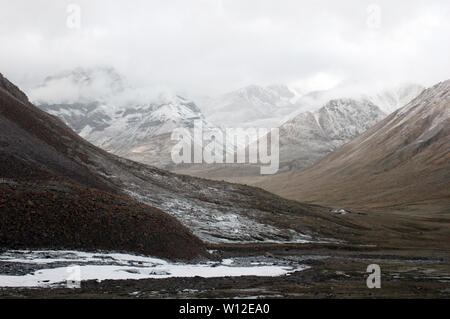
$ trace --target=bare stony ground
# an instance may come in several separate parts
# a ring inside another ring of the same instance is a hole
[[[264,258],[286,264],[300,262],[309,266],[309,269],[281,277],[246,277],[224,278],[180,278],[93,282],[83,282],[80,289],[0,289],[0,298],[131,298],[148,299],[171,298],[279,298],[341,298],[450,298],[450,259],[431,252],[418,251],[414,253],[410,251],[375,251],[367,249],[358,253],[347,251],[341,252],[325,247],[313,249],[289,246],[283,247],[278,245],[277,247],[255,247],[255,259]],[[368,289],[366,283],[368,274],[366,270],[370,264],[378,264],[381,268],[381,289]],[[220,257],[239,257],[245,255],[248,260],[250,252],[244,251],[239,247],[224,247],[224,250],[219,251]],[[265,257],[257,257],[265,249]],[[412,257],[422,255],[426,257]]]

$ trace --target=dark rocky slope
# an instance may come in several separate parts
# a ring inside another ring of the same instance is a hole
[[[108,155],[104,152],[85,142],[59,120],[35,108],[18,88],[0,75],[0,247],[11,248],[41,248],[98,249],[125,251],[173,259],[190,259],[206,254],[204,244],[174,218],[157,209],[138,202],[121,193],[118,187],[89,165],[89,156],[95,154]]]
[[[53,179],[48,181],[20,182],[15,182],[11,180],[3,180],[0,184],[0,246],[11,248],[51,248],[80,249],[89,250],[96,249],[112,251],[116,250],[146,254],[163,258],[174,259],[191,259],[202,254],[203,244],[197,239],[175,219],[159,210],[132,200],[124,196],[118,196],[92,188],[88,188],[69,182]]]

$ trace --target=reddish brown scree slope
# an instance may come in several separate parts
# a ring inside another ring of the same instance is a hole
[[[203,244],[197,239],[175,219],[156,209],[133,201],[128,198],[81,186],[63,181],[53,180],[54,181],[28,183],[3,182],[0,186],[0,246],[12,248],[50,248],[81,249],[88,250],[97,249],[113,251],[117,250],[131,252],[141,253],[163,258],[188,259],[199,256],[202,252]]]

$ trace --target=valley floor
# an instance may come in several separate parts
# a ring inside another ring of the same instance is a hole
[[[6,282],[18,279],[4,276],[20,276],[27,280],[41,270],[51,273],[48,268],[57,268],[59,272],[70,264],[80,264],[89,275],[79,289],[68,289],[63,286],[54,285],[50,287],[22,286],[7,285],[0,289],[0,298],[138,298],[147,299],[170,298],[403,298],[450,298],[450,226],[447,208],[439,206],[428,205],[414,209],[386,209],[368,212],[349,212],[343,215],[328,213],[329,219],[334,221],[325,227],[322,221],[302,218],[292,219],[290,225],[309,223],[331,238],[339,238],[341,241],[285,243],[225,243],[207,244],[211,257],[186,264],[168,262],[160,259],[100,252],[86,253],[21,251],[4,250],[0,255],[0,287],[3,278]],[[378,264],[381,269],[381,289],[371,289],[367,288],[368,265]],[[48,277],[49,285],[54,277]]]
[[[294,269],[300,266],[297,271],[277,276],[252,276],[212,278],[196,277],[127,280],[86,281],[81,283],[81,289],[53,288],[0,288],[0,298],[219,298],[450,298],[450,259],[438,251],[430,250],[383,250],[366,247],[353,248],[343,246],[288,244],[290,245],[233,245],[212,247],[219,265],[234,263],[238,266],[250,267],[254,265],[263,264]],[[381,289],[368,289],[366,283],[368,275],[367,267],[372,264],[378,264],[381,268]],[[5,263],[1,263],[1,272],[5,272]],[[14,271],[9,263],[9,272]]]

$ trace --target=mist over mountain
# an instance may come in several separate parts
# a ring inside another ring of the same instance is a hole
[[[111,153],[144,163],[164,167],[172,165],[170,151],[176,143],[170,139],[173,129],[180,128],[192,129],[195,121],[200,121],[205,129],[214,127],[206,121],[201,111],[194,102],[159,88],[146,89],[140,88],[133,88],[127,85],[126,80],[114,68],[99,68],[89,69],[77,68],[75,70],[48,77],[42,85],[32,91],[31,96],[38,106],[45,111],[60,118],[82,137]],[[61,92],[61,98],[55,98],[50,92]]]
[[[178,175],[110,154],[81,138],[59,119],[34,106],[18,88],[0,76],[0,122],[3,128],[0,132],[0,192],[10,199],[6,202],[8,215],[0,215],[0,227],[13,227],[16,233],[24,225],[22,240],[0,234],[0,245],[11,247],[16,243],[21,247],[34,243],[32,247],[44,248],[51,240],[52,231],[60,237],[49,247],[62,248],[97,248],[116,249],[165,257],[187,259],[205,255],[204,241],[211,244],[240,242],[245,243],[292,243],[320,241],[325,236],[306,224],[292,227],[278,221],[302,216],[313,221],[319,216],[332,227],[325,209],[288,201],[256,188]],[[27,205],[26,199],[31,198],[39,204],[40,213],[33,220],[34,204]],[[77,235],[80,227],[87,233],[86,238]],[[63,214],[58,214],[62,204],[65,209]],[[45,224],[48,229],[45,233],[41,231]],[[22,209],[27,215],[16,214]],[[97,225],[102,219],[106,224]],[[71,219],[71,213],[79,217]],[[39,221],[34,227],[32,220]]]
[[[0,123],[2,128],[0,132],[0,199],[1,206],[0,223],[0,246],[10,248],[85,249],[89,250],[102,249],[141,253],[173,259],[191,259],[206,254],[202,242],[176,220],[153,206],[142,204],[126,195],[120,186],[105,174],[104,165],[111,167],[119,164],[116,158],[82,139],[60,120],[40,110],[30,103],[26,95],[0,74]],[[183,250],[178,250],[177,245],[183,246]]]
[[[256,85],[252,85],[215,97],[204,97],[198,99],[198,103],[205,115],[212,123],[224,127],[279,127],[301,113],[315,111],[322,107],[331,100],[344,99],[367,100],[376,105],[387,115],[410,102],[424,90],[423,86],[416,84],[402,84],[389,87],[377,87],[371,88],[358,85],[352,82],[344,82],[330,89],[318,91],[306,91],[300,87],[287,85],[274,85],[265,87]]]
[[[303,0],[232,0],[110,1],[0,0],[0,279],[0,299],[155,299],[151,312],[213,318],[221,314],[263,314],[277,319],[283,312],[302,313],[297,299],[450,299],[450,257],[450,0],[307,1]],[[160,299],[181,299],[169,306]],[[313,314],[328,309],[311,305]],[[279,308],[273,300],[290,299]],[[207,300],[220,299],[218,308]],[[22,309],[11,304],[11,314]],[[44,316],[53,309],[47,307],[41,312]],[[221,302],[230,299],[244,302]]]
[[[398,86],[392,89],[386,89],[372,96],[366,97],[374,103],[379,106],[386,114],[390,114],[394,112],[407,104],[422,93],[425,89],[423,86],[415,84],[406,85]]]
[[[244,88],[213,98],[204,98],[199,101],[200,106],[209,120],[214,123],[222,127],[237,127],[241,128],[256,127],[268,127],[266,128],[278,127],[283,121],[287,117],[295,111],[297,107],[295,103],[299,96],[299,93],[285,85],[276,85],[265,87],[255,85],[251,85]]]
[[[124,92],[125,86],[123,78],[117,72],[114,68],[110,67],[83,68],[79,67],[70,71],[65,71],[45,78],[44,82],[29,92],[30,98],[34,103],[41,104],[57,104],[91,103],[94,101],[111,101],[113,97],[117,97]]]

